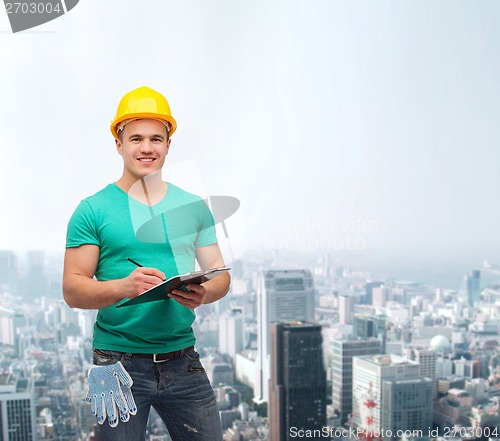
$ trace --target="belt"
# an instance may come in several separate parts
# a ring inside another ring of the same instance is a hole
[[[180,358],[186,352],[194,349],[194,345],[180,350],[166,353],[156,354],[158,353],[153,354],[139,353],[132,353],[133,357],[145,358],[152,359],[154,363],[159,363],[176,359]]]

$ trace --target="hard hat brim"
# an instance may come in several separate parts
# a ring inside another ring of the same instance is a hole
[[[126,120],[133,119],[149,119],[160,120],[165,121],[169,123],[171,127],[168,133],[169,139],[177,128],[177,124],[175,120],[172,116],[167,115],[163,115],[156,113],[131,113],[115,119],[111,122],[110,129],[115,139],[118,139],[118,132],[117,128],[120,123]]]

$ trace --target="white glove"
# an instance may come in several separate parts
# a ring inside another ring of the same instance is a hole
[[[89,390],[85,400],[91,404],[91,411],[97,418],[98,424],[103,424],[107,415],[109,423],[111,427],[117,427],[119,420],[125,422],[129,420],[130,416],[137,414],[137,408],[130,388],[134,382],[123,366],[120,361],[110,365],[93,366],[89,369],[88,374]]]

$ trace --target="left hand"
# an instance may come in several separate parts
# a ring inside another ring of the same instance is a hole
[[[206,289],[203,285],[197,284],[190,284],[186,285],[188,291],[179,289],[173,290],[168,296],[172,298],[182,305],[188,307],[186,308],[194,309],[204,303],[204,301],[208,294]]]

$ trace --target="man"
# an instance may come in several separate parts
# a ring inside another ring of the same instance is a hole
[[[215,397],[197,353],[193,347],[195,340],[191,326],[195,318],[194,309],[202,304],[216,301],[227,293],[230,281],[229,273],[225,273],[207,282],[172,291],[165,300],[117,308],[118,304],[138,296],[167,278],[194,270],[195,257],[202,269],[225,266],[216,238],[212,215],[203,200],[163,180],[161,173],[176,125],[166,98],[150,88],[142,87],[126,94],[121,101],[111,127],[117,150],[123,160],[123,173],[119,180],[81,202],[69,222],[63,276],[64,299],[71,308],[99,309],[94,327],[93,354],[94,365],[89,372],[89,400],[100,424],[100,440],[144,440],[150,407],[154,407],[166,425],[173,440],[222,440],[221,428]],[[133,265],[131,259],[142,266]],[[106,411],[109,424],[105,423]]]

